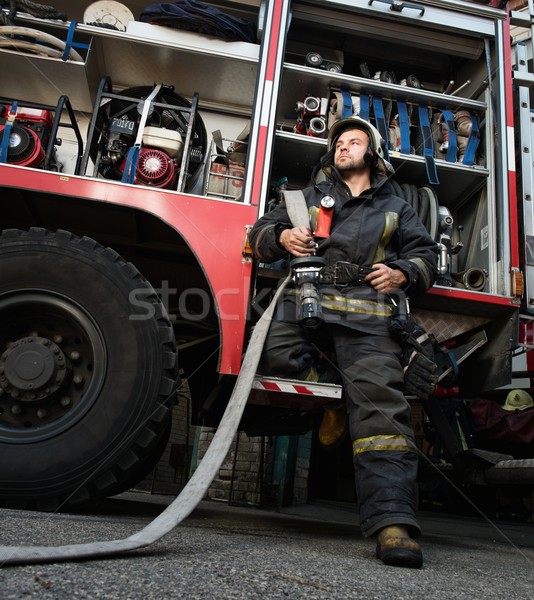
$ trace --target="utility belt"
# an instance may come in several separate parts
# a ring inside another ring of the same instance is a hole
[[[331,265],[327,265],[321,268],[318,279],[319,283],[332,284],[336,286],[367,286],[371,285],[364,279],[368,274],[372,272],[373,268],[361,266],[353,263],[343,261],[339,261]]]

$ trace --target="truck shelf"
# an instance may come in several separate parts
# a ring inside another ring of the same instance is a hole
[[[22,88],[35,101],[51,103],[57,98],[58,88],[69,97],[77,110],[90,113],[100,78],[109,75],[118,89],[161,82],[175,86],[181,95],[191,97],[197,91],[203,107],[248,115],[252,109],[259,57],[259,45],[242,42],[228,42],[205,35],[135,21],[131,21],[126,32],[78,23],[75,30],[75,41],[88,44],[85,61],[80,63],[24,54],[1,49],[2,61],[10,72],[2,91],[2,95],[18,97]],[[46,21],[22,14],[17,20],[17,24],[43,31],[65,40],[70,23]],[[28,89],[28,60],[32,65],[31,85]]]
[[[285,176],[288,180],[290,187],[296,187],[308,185],[313,169],[318,163],[320,158],[326,151],[326,140],[283,131],[277,131],[275,147],[276,160],[273,171],[273,179],[278,180]],[[489,172],[487,168],[476,165],[468,166],[457,163],[452,164],[444,160],[436,159],[438,174],[445,184],[436,186],[435,190],[438,195],[440,202],[452,208],[464,202],[485,185]],[[404,182],[423,181],[427,178],[424,157],[413,155],[405,155],[398,152],[391,152],[390,157],[392,164],[397,169],[396,178]],[[447,179],[454,176],[454,186],[446,185]]]

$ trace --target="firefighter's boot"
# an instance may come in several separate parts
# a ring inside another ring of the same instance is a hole
[[[318,433],[319,440],[323,448],[327,450],[332,450],[338,447],[346,436],[348,429],[346,407],[344,403],[342,406],[333,408],[326,407]]]
[[[421,547],[415,540],[411,539],[406,528],[402,526],[389,526],[382,529],[378,534],[377,539],[376,556],[386,565],[414,568],[420,568],[423,563],[423,557]]]

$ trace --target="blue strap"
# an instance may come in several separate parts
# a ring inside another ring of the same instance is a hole
[[[360,105],[359,116],[364,120],[369,121],[370,113],[370,99],[369,95],[365,94],[360,94]]]
[[[434,146],[428,111],[426,105],[422,104],[418,106],[419,117],[419,121],[423,142],[423,150],[429,184],[439,185],[439,181],[434,156]]]
[[[129,149],[128,154],[126,158],[125,167],[121,179],[122,183],[128,183],[133,184],[135,176],[139,155],[140,146],[134,145]]]
[[[453,370],[453,376],[456,377],[458,376],[459,370],[458,364],[455,356],[453,352],[442,346],[440,346],[440,349],[445,355],[450,362]]]
[[[71,48],[79,48],[86,49],[90,46],[88,44],[75,42],[73,41],[74,33],[75,29],[77,25],[77,21],[71,21],[69,27],[65,44],[65,49],[62,58],[63,61],[67,61],[70,54]]]
[[[9,141],[10,141],[12,125],[14,121],[17,110],[18,103],[15,101],[11,106],[9,113],[9,116],[6,122],[3,130],[3,134],[2,141],[0,147],[0,163],[8,163]]]
[[[457,376],[459,372],[459,370],[458,363],[457,363],[455,355],[451,352],[449,354],[449,359],[453,368],[454,377],[455,376]]]
[[[473,165],[475,160],[476,155],[476,151],[478,147],[480,142],[480,138],[477,118],[475,114],[471,114],[471,120],[472,126],[463,160],[463,164],[468,165]]]
[[[343,102],[341,115],[341,119],[350,118],[353,114],[352,99],[351,95],[349,91],[345,89],[341,89],[341,91]]]
[[[446,155],[446,162],[456,162],[458,148],[457,141],[457,136],[455,126],[454,117],[451,111],[444,109],[442,111],[448,131],[449,138],[448,141],[448,147]]]
[[[400,137],[400,152],[404,154],[410,154],[411,150],[410,137],[410,122],[407,107],[405,102],[401,101],[397,101],[397,105],[399,117]]]
[[[389,137],[388,132],[388,128],[385,117],[384,112],[383,105],[381,97],[375,95],[373,98],[373,109],[376,121],[377,128],[385,142],[385,158],[389,159],[388,144]]]

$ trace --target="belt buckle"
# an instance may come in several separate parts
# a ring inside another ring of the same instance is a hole
[[[349,285],[349,281],[345,281],[344,283],[338,282],[338,277],[340,274],[340,270],[342,265],[346,265],[351,266],[349,265],[353,264],[347,261],[338,261],[335,263],[334,274],[334,285],[337,287],[346,287]]]

